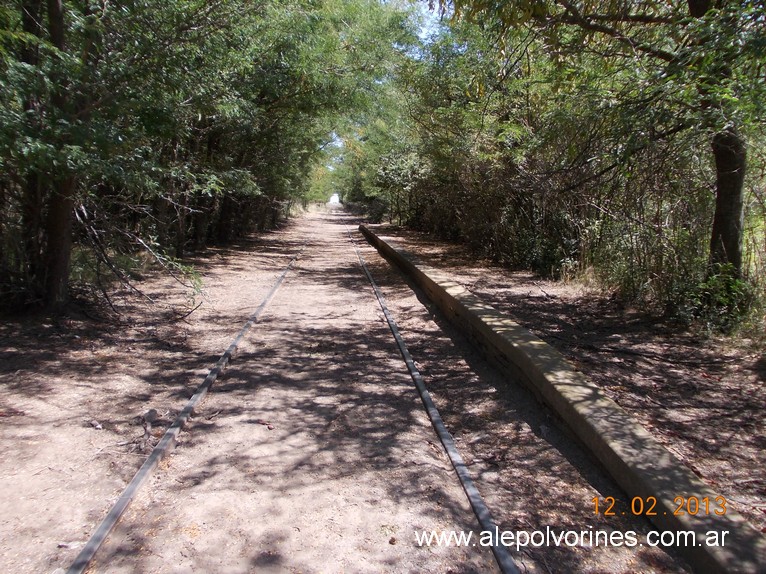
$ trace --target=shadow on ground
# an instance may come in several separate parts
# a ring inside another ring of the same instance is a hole
[[[566,284],[546,281],[529,273],[503,270],[471,255],[464,247],[433,240],[424,235],[382,225],[381,232],[420,257],[425,262],[447,271],[469,290],[531,331],[558,350],[579,370],[583,372],[714,488],[728,494],[758,529],[766,528],[766,483],[760,470],[766,462],[766,430],[763,426],[763,406],[766,402],[766,364],[762,354],[735,345],[736,341],[707,339],[679,325],[597,293],[584,293]]]

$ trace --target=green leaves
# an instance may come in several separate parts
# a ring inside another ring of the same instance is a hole
[[[377,209],[382,199],[390,217],[453,238],[461,238],[493,258],[548,274],[586,273],[626,296],[663,306],[705,278],[717,179],[710,146],[712,135],[728,125],[739,125],[755,147],[761,167],[751,168],[754,189],[762,188],[763,122],[766,57],[763,18],[756,2],[725,3],[724,8],[691,18],[687,4],[647,1],[628,3],[608,0],[544,1],[459,0],[440,3],[443,12],[455,7],[449,26],[397,67],[397,95],[379,115],[366,118],[349,140],[335,178],[348,199],[368,202]],[[376,127],[382,116],[389,133]]]
[[[64,3],[63,43],[57,30],[59,50],[52,46],[53,28],[42,3],[26,2],[26,16],[19,4],[0,6],[0,165],[0,246],[21,234],[26,254],[3,261],[5,251],[0,250],[0,269],[28,281],[27,288],[43,276],[39,265],[47,238],[42,216],[55,197],[52,183],[65,176],[77,179],[76,198],[93,220],[77,220],[90,228],[82,237],[91,237],[96,227],[100,258],[113,248],[121,252],[141,248],[160,255],[170,250],[180,257],[188,245],[203,246],[208,240],[228,240],[261,227],[275,224],[308,189],[311,172],[329,132],[347,116],[359,115],[374,105],[375,95],[414,36],[403,10],[374,0],[219,0],[212,2],[181,0],[132,0],[118,3]]]

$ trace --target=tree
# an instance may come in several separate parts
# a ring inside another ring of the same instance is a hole
[[[31,303],[60,308],[67,300],[73,250],[79,265],[88,265],[95,274],[104,266],[127,281],[119,260],[131,264],[142,250],[171,270],[188,249],[202,247],[209,241],[229,241],[257,229],[275,225],[308,188],[312,167],[339,118],[371,105],[380,77],[387,72],[378,62],[405,48],[412,35],[405,10],[371,0],[199,1],[84,2],[57,0],[0,1],[0,163],[0,295],[4,304]]]
[[[455,0],[455,18],[465,14],[470,18],[482,20],[494,31],[503,34],[519,26],[529,26],[544,38],[552,55],[575,65],[583,49],[604,53],[605,57],[622,59],[625,66],[639,66],[655,80],[654,85],[647,85],[645,100],[647,106],[674,105],[680,123],[686,128],[705,128],[709,133],[716,174],[715,189],[716,200],[710,242],[710,265],[730,264],[736,276],[742,274],[743,194],[747,151],[746,141],[741,132],[741,124],[748,121],[747,112],[755,108],[762,91],[748,81],[755,75],[763,76],[763,15],[757,1],[735,2],[703,0],[689,0],[688,7],[647,1],[628,3],[611,1],[525,0],[506,2]],[[689,85],[696,89],[696,95],[686,89]],[[442,10],[447,8],[447,2],[441,2]]]
[[[61,171],[52,175],[51,188],[47,209],[46,234],[46,248],[44,262],[44,297],[50,307],[58,307],[67,302],[70,259],[72,242],[72,225],[74,202],[76,190],[76,177],[67,166],[62,166]],[[67,56],[65,14],[62,0],[47,0],[47,10],[50,44],[55,51],[54,60],[59,61]],[[50,102],[53,116],[60,122],[71,122],[73,118],[70,107],[70,100],[67,90],[68,80],[64,74],[57,72],[51,75],[52,83]],[[70,143],[64,134],[59,145],[64,146]]]

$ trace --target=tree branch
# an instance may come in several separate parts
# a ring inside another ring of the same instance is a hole
[[[650,45],[630,37],[623,33],[619,29],[595,22],[588,16],[583,16],[575,6],[567,0],[556,0],[565,10],[566,14],[553,19],[566,24],[573,25],[589,31],[597,32],[613,38],[619,42],[631,47],[634,50],[654,57],[670,63],[675,62],[677,58],[675,54]]]
[[[574,190],[587,183],[601,177],[621,165],[624,160],[645,149],[649,146],[649,143],[645,143],[627,151],[621,159],[616,161],[595,173],[580,180],[579,181],[564,188],[558,191],[563,193]],[[686,124],[681,124],[657,134],[651,139],[651,142],[659,141],[684,130],[690,127]]]
[[[631,23],[654,24],[680,24],[681,22],[674,18],[649,15],[645,14],[587,14],[582,17],[589,21],[594,21],[616,23]]]

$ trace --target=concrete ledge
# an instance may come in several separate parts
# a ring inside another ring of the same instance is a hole
[[[582,442],[599,460],[627,494],[628,500],[617,501],[621,509],[629,508],[633,497],[656,498],[655,516],[647,516],[661,531],[694,531],[698,545],[678,549],[697,572],[706,573],[766,573],[766,538],[754,528],[737,512],[727,506],[725,515],[719,516],[713,513],[720,508],[714,501],[719,495],[705,484],[584,375],[576,371],[558,351],[453,281],[445,274],[418,261],[416,257],[380,238],[365,225],[358,228],[367,239],[385,257],[404,271],[459,329],[464,331],[486,357],[512,377],[523,382],[562,419]],[[678,506],[675,497],[693,497],[710,500],[710,514],[693,516],[688,514],[674,514]],[[699,545],[711,530],[720,534],[727,531],[723,546]]]

